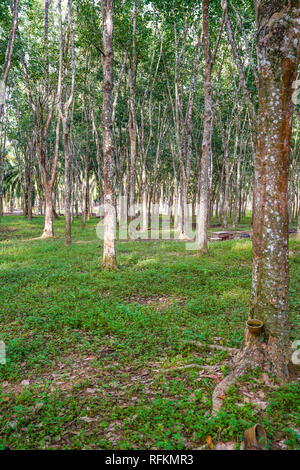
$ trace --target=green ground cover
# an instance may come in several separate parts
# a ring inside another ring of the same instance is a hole
[[[117,242],[118,272],[103,272],[100,266],[102,242],[96,237],[97,218],[92,218],[83,231],[78,220],[74,221],[72,247],[64,246],[64,219],[55,222],[55,240],[35,240],[42,232],[43,218],[35,217],[31,223],[19,216],[2,217],[0,224],[0,339],[4,340],[7,348],[7,363],[0,366],[0,448],[27,449],[198,449],[210,435],[214,444],[229,442],[238,449],[245,429],[258,421],[264,425],[268,434],[270,448],[299,448],[300,410],[299,380],[282,386],[271,377],[256,371],[240,380],[225,397],[223,409],[218,416],[211,416],[211,395],[216,384],[228,371],[230,357],[227,352],[196,349],[185,342],[192,340],[238,348],[242,343],[251,283],[251,240],[238,240],[210,243],[208,256],[200,256],[185,249],[185,243],[174,241]],[[290,238],[290,248],[292,337],[299,340],[300,243]],[[250,229],[250,218],[245,218],[238,229]],[[196,364],[192,369],[173,369],[187,364]],[[203,372],[196,366],[210,365],[212,370]]]

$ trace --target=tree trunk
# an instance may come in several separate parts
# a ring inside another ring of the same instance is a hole
[[[68,0],[68,24],[71,37],[71,47],[72,69],[72,78],[70,95],[63,107],[62,102],[62,91],[64,72],[64,43],[62,21],[61,0],[58,3],[59,15],[60,37],[59,75],[58,94],[58,110],[60,118],[62,122],[63,132],[63,143],[65,158],[65,198],[64,202],[65,210],[65,240],[67,246],[71,245],[71,226],[72,222],[71,205],[71,173],[72,151],[69,133],[68,117],[68,113],[74,97],[75,75],[75,58],[74,37],[72,19],[72,0]],[[88,125],[87,127],[87,134],[88,132]]]
[[[240,199],[241,177],[241,163],[243,154],[244,146],[247,147],[247,140],[245,144],[244,142],[245,122],[242,131],[240,142],[240,146],[238,159],[237,163],[236,176],[235,193],[233,211],[233,225],[232,223],[233,228],[236,228],[238,221],[238,212],[240,205]],[[246,155],[244,155],[244,158],[246,158]]]
[[[296,239],[299,240],[300,240],[300,206],[298,209],[298,213],[297,228]]]
[[[198,250],[203,253],[207,253],[207,237],[208,215],[209,185],[209,168],[211,156],[212,122],[212,100],[211,77],[212,66],[210,49],[209,28],[209,0],[203,0],[202,6],[203,14],[203,40],[205,64],[205,69],[204,74],[205,78],[204,85],[204,125],[202,147],[201,169],[200,176],[200,193],[198,213],[197,246]]]
[[[64,202],[65,206],[65,240],[67,246],[71,245],[71,199],[70,176],[70,163],[72,159],[69,138],[68,134],[67,123],[63,121],[63,141],[65,157],[65,198]]]
[[[144,163],[142,173],[142,231],[145,232],[148,230],[148,220],[147,201],[147,191],[146,172],[146,167]]]
[[[54,237],[53,222],[53,206],[52,191],[52,187],[51,183],[47,182],[45,182],[43,186],[44,186],[45,198],[45,211],[44,230],[41,238],[49,238]]]
[[[48,33],[48,21],[50,1],[45,0],[44,7],[44,42],[43,46],[45,51],[45,62],[44,66],[45,70],[44,89],[44,96],[41,98],[39,86],[43,88],[40,82],[38,83],[34,95],[32,92],[29,78],[27,65],[20,35],[18,32],[20,51],[20,57],[25,81],[25,85],[28,101],[32,109],[34,125],[34,136],[38,160],[45,197],[46,206],[44,232],[41,238],[54,237],[53,226],[53,212],[52,189],[56,178],[59,148],[60,123],[60,119],[57,120],[55,147],[53,161],[50,162],[48,156],[47,139],[50,125],[53,115],[55,96],[55,92],[52,93],[51,103],[49,103],[50,96],[49,87]]]
[[[246,328],[245,339],[245,346],[236,357],[234,371],[215,387],[213,395],[213,408],[215,412],[219,410],[223,402],[221,397],[237,377],[244,375],[247,370],[259,367],[269,370],[282,380],[286,380],[289,375],[288,366],[290,349],[289,282],[288,253],[288,178],[293,106],[292,100],[293,84],[295,80],[300,56],[299,26],[300,18],[300,0],[293,1],[279,0],[261,0],[257,8],[259,87],[259,111],[258,144],[255,159],[255,214],[253,232],[253,268],[249,318],[263,320],[264,326],[262,335],[255,337]]]
[[[82,227],[85,228],[86,226],[86,221],[88,210],[88,195],[89,187],[88,189],[89,183],[88,185],[89,179],[89,110],[86,109],[86,105],[84,105],[85,112],[86,126],[86,148],[85,152],[83,165],[84,165],[83,171],[82,192]]]
[[[137,125],[135,105],[136,87],[137,56],[136,53],[136,30],[137,8],[137,0],[134,0],[133,6],[132,19],[133,28],[132,33],[132,54],[130,58],[129,77],[129,90],[130,94],[129,101],[129,113],[130,117],[129,122],[130,151],[130,163],[129,186],[129,205],[132,211],[133,218],[135,214],[135,183],[136,161],[136,151]]]
[[[291,100],[293,83],[296,78],[300,47],[299,41],[300,0],[292,2],[293,7],[286,5],[291,3],[283,0],[275,2],[263,0],[258,7],[258,26],[259,30],[258,45],[259,71],[259,124],[258,147],[255,159],[256,190],[255,205],[255,217],[253,227],[253,277],[250,310],[250,317],[260,318],[264,323],[266,339],[273,338],[278,344],[278,354],[287,354],[289,339],[289,281],[288,258],[288,183],[290,146],[292,123],[293,104]]]
[[[12,20],[11,28],[6,51],[4,63],[3,76],[0,83],[0,126],[2,122],[2,117],[4,112],[5,100],[6,88],[9,72],[11,65],[12,56],[14,48],[16,33],[18,25],[18,20],[19,0],[15,0],[14,3],[13,13]]]
[[[33,171],[35,152],[35,146],[34,139],[31,138],[29,146],[29,152],[28,173],[28,200],[27,217],[30,222],[32,219],[32,208],[33,188]]]
[[[103,267],[107,269],[116,269],[117,267],[115,248],[115,230],[114,189],[114,171],[113,148],[112,116],[113,104],[112,94],[113,88],[113,0],[103,0],[102,5],[103,27],[103,49],[104,55],[102,56],[103,74],[103,83],[102,128],[103,137],[104,179],[104,202],[105,208],[104,231]]]
[[[225,177],[224,198],[224,209],[223,222],[223,226],[226,230],[228,226],[228,220],[229,200],[229,190],[230,180],[229,163],[229,159],[228,148],[227,146],[224,156],[225,168]]]

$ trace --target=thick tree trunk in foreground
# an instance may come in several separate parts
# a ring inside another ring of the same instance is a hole
[[[212,66],[210,49],[209,28],[209,0],[203,0],[203,39],[205,66],[204,77],[205,77],[204,86],[204,125],[202,147],[201,169],[200,180],[200,195],[198,212],[197,217],[198,221],[197,240],[197,247],[200,252],[205,253],[208,251],[207,244],[208,209],[209,187],[209,167],[211,156],[212,122],[212,99],[211,78]]]
[[[288,177],[293,105],[292,101],[293,83],[296,77],[300,53],[300,0],[288,1],[261,0],[257,6],[259,85],[259,112],[258,145],[255,157],[255,214],[253,230],[253,264],[252,287],[249,318],[257,318],[264,322],[263,336],[256,339],[246,331],[244,349],[237,355],[233,372],[222,381],[216,388],[213,395],[213,408],[217,412],[223,403],[220,397],[235,380],[249,369],[257,367],[268,369],[282,380],[286,380],[288,376],[290,319],[289,314],[288,226]]]
[[[4,65],[3,77],[1,77],[0,84],[0,125],[2,122],[2,118],[4,111],[5,100],[6,88],[9,72],[11,65],[12,55],[13,53],[16,34],[18,24],[18,20],[19,0],[15,0],[14,3],[12,21],[11,28],[6,51]]]
[[[112,117],[113,103],[112,95],[113,87],[113,0],[103,0],[102,5],[103,29],[103,49],[104,55],[102,56],[103,72],[103,88],[102,125],[103,140],[104,176],[104,203],[105,207],[104,234],[103,267],[107,269],[116,269],[117,267],[115,248],[115,223],[114,196],[114,172],[113,149]]]

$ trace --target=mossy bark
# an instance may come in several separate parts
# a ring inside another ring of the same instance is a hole
[[[288,177],[293,105],[292,101],[293,83],[296,78],[300,47],[300,1],[276,1],[264,0],[259,2],[257,10],[259,79],[259,105],[258,146],[255,158],[255,183],[256,191],[253,230],[253,264],[252,287],[249,318],[258,318],[264,322],[265,341],[269,341],[270,337],[275,339],[284,351],[288,350],[290,326],[289,309],[288,229]]]
[[[104,223],[104,246],[102,266],[106,269],[117,269],[115,249],[115,226],[116,222],[114,200],[114,171],[113,148],[112,121],[112,116],[113,104],[112,100],[113,80],[113,0],[103,0],[102,5],[103,29],[103,54],[102,58],[103,70],[103,89],[102,122],[104,167],[103,171],[104,179],[104,210],[105,214]]]

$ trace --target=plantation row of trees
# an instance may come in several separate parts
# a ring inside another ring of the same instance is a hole
[[[201,234],[205,234],[209,217],[214,213],[225,228],[232,217],[234,227],[252,201],[253,183],[253,156],[256,146],[256,119],[258,100],[258,74],[257,70],[255,13],[252,2],[214,2],[208,11],[208,2],[179,2],[116,1],[114,16],[114,81],[112,111],[115,202],[119,196],[127,196],[129,204],[139,203],[143,209],[143,226],[145,230],[152,204],[163,200],[173,207],[174,222],[185,239],[184,212],[187,203],[193,203],[195,215],[200,203]],[[1,7],[2,57],[12,54],[9,60],[11,68],[7,84],[5,108],[1,112],[1,149],[0,208],[3,212],[3,197],[7,210],[14,208],[14,198],[20,197],[25,214],[30,220],[34,203],[36,212],[45,214],[44,236],[53,236],[53,214],[64,212],[72,217],[81,215],[83,227],[95,204],[104,202],[103,134],[101,124],[101,111],[104,95],[103,43],[101,37],[101,2],[91,0],[66,2],[46,1],[3,2]],[[299,163],[297,145],[297,123],[296,116],[290,160],[289,209],[290,219],[297,216],[299,209]],[[198,242],[205,249],[207,243],[204,239]],[[10,31],[11,38],[7,47],[6,40]]]

